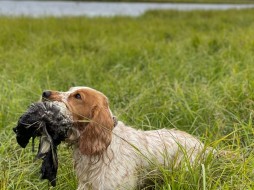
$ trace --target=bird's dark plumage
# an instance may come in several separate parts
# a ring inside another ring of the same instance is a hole
[[[63,114],[61,110],[61,106],[66,106],[58,102],[39,102],[31,105],[28,109],[19,119],[17,126],[13,129],[16,134],[16,138],[19,145],[23,148],[25,148],[29,142],[30,138],[40,137],[40,142],[38,152],[36,158],[42,158],[43,160],[41,168],[41,179],[48,179],[51,183],[52,187],[56,185],[56,176],[58,167],[57,150],[57,146],[63,141],[67,138],[68,131],[72,126],[72,122],[70,118]]]

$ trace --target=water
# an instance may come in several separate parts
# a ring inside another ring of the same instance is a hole
[[[124,3],[102,2],[87,2],[49,1],[0,1],[0,15],[13,16],[30,16],[34,17],[49,16],[54,16],[58,17],[63,16],[87,16],[91,17],[98,16],[114,16],[118,15],[127,16],[137,16],[142,15],[145,11],[150,10],[158,9],[179,10],[183,11],[196,10],[216,10],[239,9],[254,8],[254,5],[214,4],[197,4],[163,3]]]

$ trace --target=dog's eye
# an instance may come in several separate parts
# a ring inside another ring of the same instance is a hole
[[[81,95],[78,93],[76,94],[75,95],[76,100],[77,99],[81,99]]]

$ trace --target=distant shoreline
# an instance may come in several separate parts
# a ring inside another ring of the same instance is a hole
[[[141,15],[148,11],[155,10],[176,10],[180,11],[203,10],[217,10],[240,9],[245,9],[254,8],[254,4],[222,4],[182,3],[150,3],[138,2],[134,3],[126,2],[103,2],[81,1],[77,2],[73,1],[0,1],[0,16],[27,16],[36,17],[53,16],[57,17],[68,16],[86,16],[90,17],[103,16],[132,16],[136,17]]]
[[[69,2],[67,1],[74,2],[112,2],[117,3],[117,2],[121,3],[125,2],[132,3],[189,3],[196,4],[194,3],[201,4],[199,3],[208,4],[254,4],[254,1],[252,0],[243,0],[245,1],[237,0],[157,0],[159,1],[153,0],[137,0],[139,1],[133,0],[95,0],[53,0],[54,1],[64,1]],[[27,1],[47,1],[52,2],[52,0],[29,0]],[[19,1],[17,0],[12,0],[15,1]],[[18,0],[21,1],[23,0]]]

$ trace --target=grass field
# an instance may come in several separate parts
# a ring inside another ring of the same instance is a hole
[[[254,92],[254,41],[253,34],[254,22],[253,18],[254,10],[230,11],[217,11],[205,12],[201,11],[189,12],[165,11],[153,11],[136,18],[123,17],[103,18],[43,18],[37,19],[0,17],[0,82],[1,88],[0,103],[0,190],[8,190],[39,190],[48,188],[48,182],[39,180],[40,160],[33,160],[36,153],[32,153],[30,143],[25,150],[18,146],[12,129],[16,124],[19,117],[31,103],[37,101],[44,89],[66,90],[71,86],[83,85],[92,87],[103,92],[109,97],[111,108],[118,119],[137,128],[149,129],[164,128],[177,128],[188,132],[198,137],[208,146],[221,150],[232,150],[235,156],[206,160],[202,166],[188,169],[182,168],[171,171],[160,167],[161,174],[152,179],[155,183],[155,189],[196,190],[215,189],[242,190],[254,188],[254,158],[253,154],[254,132],[252,125],[253,120]],[[70,190],[75,189],[77,183],[73,169],[71,151],[63,143],[59,150],[59,166],[57,187],[52,189],[63,189]]]

